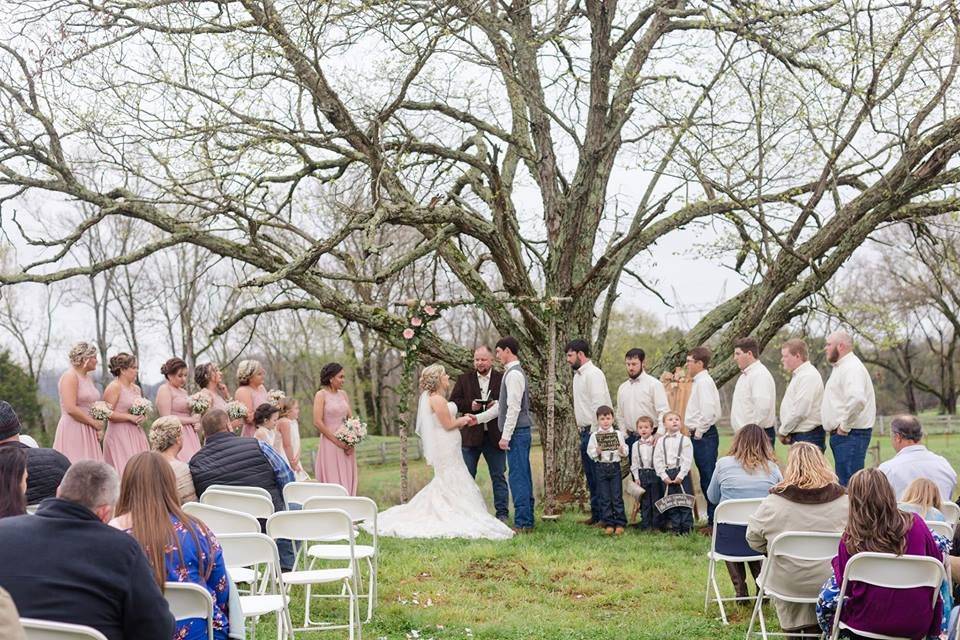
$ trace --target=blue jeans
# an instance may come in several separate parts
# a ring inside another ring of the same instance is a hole
[[[817,426],[812,431],[799,433],[795,432],[790,434],[791,443],[798,442],[808,442],[814,444],[824,453],[826,448],[825,433],[821,426]]]
[[[591,519],[598,523],[602,521],[602,511],[600,505],[599,494],[596,479],[596,463],[587,454],[587,450],[591,433],[589,428],[582,428],[580,436],[581,440],[580,447],[581,459],[589,495],[591,514]]]
[[[719,439],[717,428],[714,424],[699,439],[691,438],[694,461],[698,470],[700,487],[705,500],[707,500],[707,509],[708,524],[712,525],[716,505],[705,498],[713,475],[718,457]]]
[[[622,480],[620,468],[620,463],[596,463],[596,478],[598,485],[599,500],[601,504],[602,523],[609,527],[626,527],[626,516],[622,493]]]
[[[845,436],[832,432],[830,436],[830,447],[834,457],[836,473],[840,484],[846,486],[851,476],[864,467],[865,456],[872,437],[872,428],[868,429],[853,429]]]
[[[497,518],[506,519],[509,515],[509,487],[505,476],[507,465],[507,452],[499,448],[498,444],[485,441],[482,446],[474,447],[462,447],[462,453],[465,464],[472,477],[476,477],[479,459],[482,455],[487,464],[492,484],[495,510]]]
[[[514,511],[514,526],[518,528],[532,528],[534,524],[534,501],[532,481],[532,474],[529,457],[531,444],[531,432],[529,427],[522,427],[515,430],[511,438],[507,452],[509,489],[512,496]]]

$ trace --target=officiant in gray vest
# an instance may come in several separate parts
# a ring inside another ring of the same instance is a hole
[[[481,454],[486,462],[491,479],[496,517],[505,523],[509,518],[509,490],[506,478],[507,453],[498,446],[502,435],[497,419],[492,419],[487,422],[461,428],[463,458],[469,472],[475,479]],[[449,399],[455,403],[460,414],[479,414],[499,399],[502,374],[493,369],[493,354],[487,346],[481,345],[474,350],[474,369],[458,376]]]

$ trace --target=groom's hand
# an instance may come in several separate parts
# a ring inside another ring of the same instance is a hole
[[[509,440],[503,439],[502,438],[499,442],[499,447],[500,449],[505,451],[509,450]]]

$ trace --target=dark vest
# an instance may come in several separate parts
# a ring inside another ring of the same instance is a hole
[[[508,376],[514,376],[519,375],[523,377],[524,383],[524,391],[521,399],[519,412],[515,428],[532,427],[533,423],[529,408],[529,386],[525,375],[520,366],[521,365],[517,365],[504,370],[499,396],[499,401],[500,409],[498,417],[498,426],[502,433],[505,424],[507,409],[509,399],[508,389],[506,384]]]
[[[45,448],[35,448],[18,441],[13,441],[1,444],[0,447],[18,447],[24,450],[27,456],[28,484],[26,496],[28,504],[36,504],[46,498],[55,497],[57,489],[70,464],[69,460],[61,453],[53,449]]]
[[[281,490],[277,486],[274,470],[260,448],[259,439],[239,437],[229,432],[221,432],[208,437],[201,449],[190,458],[189,465],[197,495],[200,496],[210,485],[217,484],[260,487],[267,490],[272,498],[275,510],[280,511],[285,508]]]

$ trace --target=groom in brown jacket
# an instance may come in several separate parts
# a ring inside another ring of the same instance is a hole
[[[489,422],[461,428],[463,458],[470,473],[475,478],[481,454],[487,463],[492,483],[496,517],[506,523],[508,519],[509,488],[505,477],[507,453],[499,447],[501,433],[496,419]],[[493,370],[493,354],[487,346],[478,346],[474,352],[474,369],[458,376],[451,394],[451,400],[462,414],[476,414],[488,408],[492,402],[498,399],[502,376],[500,372]]]

